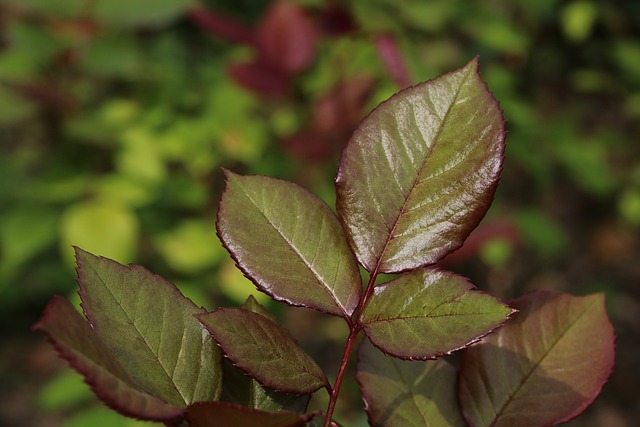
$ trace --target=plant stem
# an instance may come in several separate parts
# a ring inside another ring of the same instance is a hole
[[[323,427],[329,427],[331,422],[338,396],[345,373],[347,365],[351,355],[356,338],[361,328],[356,325],[350,327],[350,333],[346,343],[340,367],[331,393]]]
[[[371,275],[364,294],[359,303],[354,315],[351,319],[347,319],[347,323],[349,327],[350,333],[346,343],[340,367],[333,387],[330,394],[330,398],[324,422],[323,427],[330,427],[338,396],[348,363],[350,359],[357,336],[361,330],[360,320],[365,304],[373,290],[374,285],[378,272],[377,266]]]

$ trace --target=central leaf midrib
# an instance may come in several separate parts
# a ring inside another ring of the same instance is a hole
[[[154,357],[158,361],[158,365],[162,368],[162,371],[166,376],[170,383],[184,402],[185,406],[189,404],[185,397],[162,362],[158,354],[154,352],[149,343],[141,332],[137,327],[134,320],[128,314],[124,309],[120,301],[116,297],[98,271],[92,264],[87,265],[93,270],[95,275],[96,275],[115,302],[135,331],[145,344],[147,349]],[[128,269],[127,274],[131,272],[131,268],[124,267]]]
[[[420,182],[420,179],[426,167],[426,165],[439,141],[439,138],[443,130],[444,126],[451,111],[457,100],[461,90],[470,74],[469,71],[460,84],[456,91],[452,101],[443,117],[439,127],[433,140],[433,144],[429,147],[428,151],[419,168],[415,179],[396,218],[387,238],[376,264],[378,269],[385,257],[385,255],[390,243],[394,238],[396,229],[400,221],[407,209],[407,206],[415,189]]]
[[[253,199],[249,193],[245,190],[244,186],[241,185],[243,192],[249,201],[253,204],[256,209],[269,224],[287,244],[292,251],[302,262],[318,281],[322,286],[321,287],[336,304],[339,309],[341,310],[345,317],[348,317],[346,310],[332,291],[333,290],[328,283],[325,282],[324,278],[317,273],[307,261],[301,252],[297,248],[265,213],[257,203]]]
[[[385,318],[377,318],[373,320],[364,321],[365,325],[369,325],[377,323],[388,322],[401,321],[418,319],[419,320],[423,319],[426,320],[434,318],[448,317],[469,316],[475,316],[482,315],[493,314],[493,312],[480,312],[476,313],[454,313],[450,314],[430,315],[421,315],[405,316]]]

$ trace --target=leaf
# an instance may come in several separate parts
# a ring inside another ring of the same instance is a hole
[[[506,326],[463,352],[459,390],[460,399],[465,417],[473,426],[547,426],[565,422],[580,414],[597,396],[611,371],[614,358],[614,332],[606,314],[603,294],[576,297],[558,292],[538,291],[514,300],[511,304],[520,311]]]
[[[242,270],[256,285],[259,289],[279,300],[295,305],[311,307],[331,314],[348,318],[353,312],[359,301],[361,285],[360,274],[337,219],[328,206],[317,197],[293,183],[261,176],[240,176],[225,170],[227,185],[221,201],[218,216],[218,233],[221,239]]]
[[[455,387],[456,381],[456,372],[454,367],[442,359],[434,361],[405,361],[384,355],[366,340],[361,343],[359,350],[356,379],[359,383],[371,427],[393,427],[397,426],[410,427],[467,427],[463,418],[457,400]]]
[[[460,246],[485,214],[491,202],[501,171],[504,148],[504,122],[497,102],[478,75],[476,58],[464,67],[443,76],[400,92],[383,103],[361,122],[344,151],[336,179],[337,208],[350,244],[363,266],[370,272],[400,272],[434,263]]]
[[[409,359],[429,359],[463,348],[499,327],[513,311],[502,303],[498,299],[475,289],[466,278],[435,268],[427,268],[406,273],[393,280],[375,288],[364,309],[361,322],[367,335],[375,345],[387,353],[397,357]]]
[[[279,412],[277,413],[257,410],[226,402],[202,402],[191,405],[187,411],[187,417],[190,427],[301,427],[318,414],[315,413],[301,414],[289,412]]]
[[[70,365],[84,376],[85,380],[98,397],[108,406],[126,416],[149,420],[168,420],[180,418],[183,414],[183,409],[165,402],[147,393],[137,386],[115,358],[111,354],[109,350],[82,316],[78,313],[70,302],[58,296],[52,299],[40,320],[34,325],[34,329],[46,333],[61,357],[68,361]]]
[[[133,211],[127,207],[117,202],[96,200],[76,203],[67,208],[60,219],[61,246],[70,263],[74,260],[69,248],[73,245],[84,247],[93,252],[100,253],[109,258],[116,259],[122,262],[127,262],[135,258],[135,253],[138,246],[139,226],[138,219]]]
[[[242,308],[220,308],[212,312],[196,316],[210,332],[231,361],[265,386],[279,391],[295,393],[310,393],[328,385],[328,381],[321,369],[308,354],[301,349],[287,331],[267,317]]]
[[[221,392],[221,354],[215,343],[192,315],[205,312],[183,296],[173,284],[137,265],[124,266],[105,258],[95,256],[76,248],[78,279],[83,310],[94,331],[109,349],[114,358],[133,381],[142,389],[177,407],[185,407],[193,402],[217,399]]]
[[[278,1],[271,4],[260,25],[257,38],[259,52],[261,56],[270,67],[288,74],[296,74],[307,68],[314,60],[318,35],[312,21],[299,6],[289,1]]]
[[[120,27],[151,26],[158,26],[165,25],[178,18],[185,13],[191,2],[188,0],[162,0],[151,2],[144,0],[98,0],[92,9],[97,20],[105,24]]]
[[[255,409],[272,412],[280,412],[287,411],[299,413],[305,412],[310,400],[310,394],[301,394],[285,393],[264,387],[255,379],[246,375],[244,371],[233,366],[229,361],[225,360],[223,364],[224,379],[222,400]]]
[[[244,372],[228,363],[224,363],[223,368],[224,369],[223,400],[256,409],[272,412],[288,411],[301,413],[305,412],[311,396],[307,394],[299,395],[279,392],[262,386],[257,380],[246,375]],[[249,296],[242,307],[257,314],[261,315],[276,323],[276,318],[252,296]]]

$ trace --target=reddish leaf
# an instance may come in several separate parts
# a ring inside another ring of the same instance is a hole
[[[405,361],[385,355],[365,340],[359,347],[356,378],[359,383],[371,427],[393,427],[397,426],[410,427],[466,427],[457,401],[455,388],[456,372],[452,365],[442,359],[434,361]]]
[[[310,393],[328,385],[328,381],[322,371],[309,355],[302,350],[288,332],[269,318],[242,308],[222,308],[197,317],[214,337],[229,359],[238,367],[242,369],[265,386],[279,391],[295,393]]]
[[[307,68],[314,59],[317,39],[317,31],[312,22],[302,9],[294,3],[287,1],[278,1],[273,3],[266,13],[258,31],[257,43],[260,56],[271,66],[287,74],[296,74]]]
[[[231,365],[231,363],[224,363],[224,376],[223,399],[227,401],[239,404],[247,407],[265,411],[274,412],[288,411],[301,413],[305,412],[311,396],[307,394],[299,395],[279,392],[264,387],[256,380],[248,376],[241,370]],[[276,322],[275,317],[251,295],[241,307],[265,317],[271,321]]]
[[[54,297],[47,307],[41,319],[33,328],[46,333],[61,357],[68,361],[70,365],[84,376],[86,382],[100,399],[108,406],[124,415],[145,420],[169,420],[182,418],[184,411],[145,392],[130,378],[115,358],[110,355],[110,351],[98,337],[86,321],[67,300],[61,297]]]
[[[373,88],[375,81],[372,77],[365,75],[361,75],[339,83],[326,94],[319,99],[314,107],[313,116],[313,128],[320,132],[329,133],[341,133],[345,131],[352,132],[353,128],[361,120],[363,113],[363,109]]]
[[[474,289],[466,278],[434,268],[429,268],[405,273],[394,280],[375,288],[364,309],[361,322],[367,335],[373,343],[387,353],[401,358],[412,359],[429,359],[460,349],[476,341],[501,325],[513,311],[502,303],[497,298]]]
[[[110,351],[112,356],[138,387],[177,407],[185,407],[193,402],[217,399],[221,392],[221,353],[213,341],[193,315],[205,312],[183,296],[173,284],[137,265],[124,266],[106,258],[98,257],[76,248],[78,279],[83,310],[95,333]]]
[[[356,129],[343,154],[336,180],[338,210],[350,243],[362,265],[370,272],[400,272],[434,263],[450,252],[461,246],[464,240],[477,225],[490,205],[501,171],[504,147],[504,122],[496,101],[477,72],[477,58],[466,66],[443,76],[400,92],[376,108]]]
[[[603,294],[576,297],[558,292],[541,291],[520,297],[511,304],[520,311],[506,326],[465,351],[463,355],[459,392],[464,414],[468,421],[475,427],[488,426],[548,426],[565,422],[580,414],[597,396],[611,371],[614,358],[614,332],[606,314]]]
[[[390,35],[386,34],[376,36],[375,42],[378,53],[394,82],[401,88],[406,88],[412,83],[404,60],[401,54],[396,40]]]
[[[188,10],[187,15],[192,21],[206,31],[214,35],[228,40],[234,42],[250,44],[255,44],[255,35],[253,30],[238,22],[228,17],[220,16],[207,8],[202,6],[197,5],[192,7]]]
[[[362,75],[339,83],[317,101],[314,106],[312,123],[306,128],[284,140],[284,146],[294,154],[307,160],[315,160],[322,161],[338,153],[343,149],[345,142],[362,117],[364,107],[374,86],[374,79],[366,75]]]
[[[288,92],[290,83],[290,78],[281,72],[266,65],[265,63],[258,60],[245,63],[233,63],[229,65],[228,71],[232,79],[242,87],[266,97],[277,98],[283,96]]]
[[[270,412],[253,409],[230,403],[222,402],[202,402],[191,405],[187,411],[187,417],[190,427],[295,427],[301,427],[317,415],[316,413],[300,414],[289,412]]]
[[[311,307],[338,316],[349,317],[357,306],[361,289],[360,276],[355,259],[349,249],[340,224],[330,208],[318,198],[295,184],[262,176],[241,176],[225,171],[227,180],[218,215],[218,234],[242,270],[262,291],[290,304]]]

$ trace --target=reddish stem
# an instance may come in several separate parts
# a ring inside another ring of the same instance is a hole
[[[411,80],[405,63],[396,40],[390,35],[386,34],[382,34],[375,37],[375,42],[378,53],[381,59],[395,83],[401,88],[405,88],[411,85]]]
[[[330,399],[324,422],[323,427],[330,427],[337,399],[350,357],[358,334],[361,328],[356,325],[352,327],[345,348],[341,364],[332,390],[330,395]]]
[[[225,39],[232,42],[254,45],[255,41],[255,34],[254,30],[228,17],[224,17],[216,14],[212,11],[202,6],[195,6],[188,11],[188,17],[196,24],[206,31],[214,35]]]
[[[373,291],[374,285],[378,272],[379,262],[374,271],[371,275],[364,294],[352,318],[347,320],[350,332],[345,348],[340,366],[333,388],[330,393],[330,398],[324,422],[323,427],[330,427],[338,396],[350,357],[358,334],[363,329],[359,321],[367,301]]]

